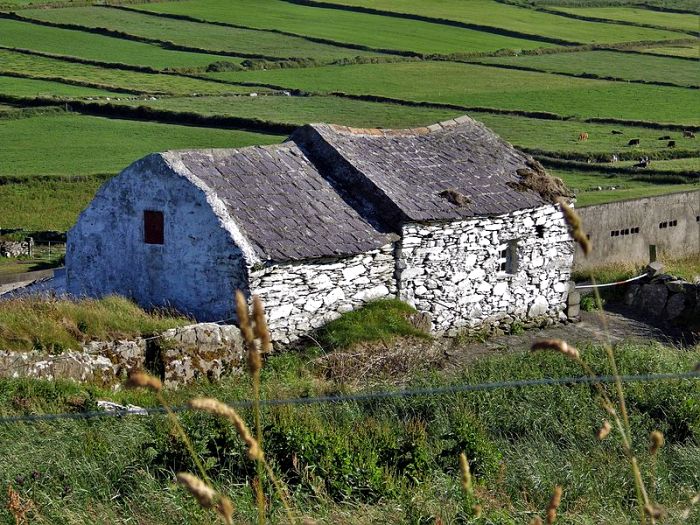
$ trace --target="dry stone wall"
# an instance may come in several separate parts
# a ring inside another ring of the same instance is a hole
[[[400,298],[415,306],[418,310],[430,313],[434,329],[438,331],[454,332],[463,327],[475,328],[485,325],[509,325],[517,320],[526,323],[546,319],[563,320],[574,248],[560,210],[554,206],[545,206],[532,210],[520,211],[503,216],[434,224],[408,224],[404,226],[398,261]],[[508,249],[512,250],[511,273],[499,270],[500,265],[505,263],[503,256]]]
[[[277,264],[250,272],[250,292],[260,296],[266,309],[270,329],[276,342],[287,343],[312,330],[373,299],[396,296],[394,249],[393,243],[358,256],[311,262]]]

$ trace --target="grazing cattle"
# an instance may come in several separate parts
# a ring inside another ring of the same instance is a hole
[[[581,132],[579,135],[579,141],[587,141],[589,137],[589,134],[586,132]]]
[[[640,144],[640,140],[639,138],[635,138],[630,140],[629,139],[628,146],[633,146],[638,145]]]
[[[623,131],[618,130],[614,130],[614,128],[611,133],[615,135],[622,135],[623,133]]]
[[[674,140],[670,140],[667,145],[668,148],[675,148],[676,144],[676,141]]]
[[[635,168],[644,168],[648,167],[650,163],[650,159],[649,158],[645,156],[640,158],[638,163],[632,166]]]
[[[686,138],[695,138],[695,135],[692,131],[688,130],[684,130],[683,133],[683,137]]]
[[[665,135],[660,137],[659,136],[658,140],[671,140],[671,136]]]
[[[619,159],[617,155],[615,154],[613,154],[610,159],[610,163],[611,162],[613,163],[618,162]]]

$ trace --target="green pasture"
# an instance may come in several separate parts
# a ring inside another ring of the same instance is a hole
[[[677,149],[692,151],[700,156],[700,139],[683,138],[682,132],[651,129],[643,127],[585,123],[574,121],[546,120],[515,116],[481,113],[475,113],[470,116],[481,121],[505,139],[519,147],[543,150],[555,157],[563,153],[588,154],[616,154],[632,152],[642,155],[652,153],[668,152],[668,140],[659,140],[660,137],[669,136],[677,142]],[[635,138],[640,140],[640,146],[628,146],[629,140]],[[588,133],[588,141],[579,141],[579,135],[583,132]],[[613,130],[622,132],[622,134],[612,134]]]
[[[21,228],[35,230],[50,230],[65,231],[73,226],[79,214],[91,201],[99,187],[104,183],[104,179],[99,177],[93,177],[78,181],[54,180],[28,180],[20,183],[0,184],[0,223],[5,228]]]
[[[72,98],[89,97],[108,97],[121,96],[118,94],[104,90],[66,84],[58,82],[3,76],[0,72],[0,94],[25,97],[68,97]],[[5,64],[0,64],[1,68]]]
[[[77,24],[88,27],[106,27],[132,34],[176,43],[182,45],[216,51],[222,51],[284,58],[289,57],[311,58],[326,62],[341,58],[350,58],[358,56],[371,56],[367,52],[313,42],[302,38],[288,36],[264,31],[243,29],[170,19],[145,13],[130,12],[102,7],[78,7],[76,8],[29,10],[21,12],[25,16],[55,22]]]
[[[700,189],[700,183],[672,184],[658,183],[641,179],[636,179],[630,176],[577,171],[571,170],[548,169],[551,174],[563,179],[567,186],[576,193],[576,206],[585,206],[659,195],[682,191],[687,191]]]
[[[72,114],[68,113],[20,120],[0,120],[0,176],[67,175],[87,175],[97,173],[116,173],[137,159],[151,152],[173,149],[237,147],[281,142],[284,137],[246,132],[104,118]]]
[[[665,46],[640,48],[640,51],[650,53],[660,54],[672,56],[686,57],[695,58],[700,60],[700,39],[694,43],[690,44],[678,44]]]
[[[666,58],[609,51],[590,51],[582,52],[541,55],[527,55],[503,57],[491,57],[479,58],[480,62],[527,67],[549,72],[557,72],[573,74],[593,74],[602,77],[612,77],[630,80],[639,80],[657,82],[667,82],[685,86],[700,86],[700,63],[672,58]]]
[[[181,76],[162,74],[153,74],[88,65],[4,50],[0,48],[0,72],[14,72],[27,74],[40,77],[61,78],[68,81],[87,82],[106,86],[113,89],[121,88],[143,93],[200,94],[247,93],[252,89],[233,85],[214,82]]]
[[[603,117],[689,124],[700,123],[700,97],[697,90],[680,88],[585,79],[459,63],[426,61],[385,64],[368,64],[340,67],[322,67],[303,70],[298,69],[220,73],[210,74],[214,78],[272,83],[320,93],[339,91],[355,94],[378,95],[413,101],[448,103],[472,107],[486,107],[513,110],[544,111],[579,117]]]
[[[700,18],[696,15],[680,13],[663,12],[629,6],[631,7],[557,7],[556,10],[582,16],[652,25],[681,30],[695,32],[700,31]]]
[[[198,68],[205,67],[209,64],[224,59],[235,62],[235,57],[224,57],[217,55],[167,50],[155,45],[79,31],[43,26],[26,22],[0,18],[0,45],[62,55],[74,56],[92,60],[148,66],[156,68]]]
[[[444,0],[433,0],[429,2],[422,0],[337,0],[332,3],[364,7],[458,21],[559,39],[570,42],[585,43],[614,43],[634,41],[647,41],[677,39],[679,33],[653,29],[576,20],[490,0],[470,0],[464,1]]]
[[[532,3],[539,6],[554,7],[575,7],[579,8],[584,7],[609,7],[613,6],[622,7],[640,7],[640,4],[646,4],[652,7],[691,11],[700,14],[700,8],[696,0],[533,0],[528,0]]]
[[[651,169],[671,172],[678,171],[691,171],[700,176],[700,156],[694,157],[682,158],[667,160],[653,160],[650,165]],[[609,165],[619,167],[632,167],[639,161],[619,161],[613,165],[611,164],[606,164]],[[645,171],[640,170],[642,174]]]
[[[545,43],[418,21],[337,10],[315,8],[288,3],[281,0],[237,0],[234,5],[228,0],[186,0],[182,1],[134,5],[139,9],[150,12],[180,14],[207,20],[243,25],[260,29],[275,29],[312,37],[329,39],[335,42],[346,43],[384,49],[408,51],[424,54],[440,54],[490,52],[502,49],[529,49],[552,46]]]
[[[270,121],[301,125],[313,122],[327,122],[359,127],[404,127],[423,126],[462,115],[461,111],[431,108],[415,108],[392,104],[360,101],[328,96],[289,97],[283,96],[266,96],[264,97],[177,97],[140,101],[126,101],[130,105],[141,105],[168,110],[194,112],[206,115],[222,115],[262,119]]]

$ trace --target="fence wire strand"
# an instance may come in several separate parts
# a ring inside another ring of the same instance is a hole
[[[514,389],[541,386],[563,386],[581,384],[614,383],[617,378],[611,375],[602,376],[585,376],[530,379],[473,384],[464,384],[439,387],[359,393],[350,395],[265,399],[260,400],[261,406],[269,407],[280,406],[294,406],[324,404],[337,404],[351,402],[369,402],[379,400],[425,396],[435,396],[502,389]],[[133,416],[155,416],[165,414],[165,409],[161,407],[143,408],[139,406],[139,410],[96,411],[67,413],[40,414],[0,417],[0,425],[47,422],[61,420],[73,420]],[[625,383],[696,379],[700,378],[700,370],[681,373],[646,374],[618,376],[620,380]],[[234,408],[252,408],[252,400],[240,400],[227,403]],[[172,407],[173,412],[183,412],[192,410],[187,406]]]

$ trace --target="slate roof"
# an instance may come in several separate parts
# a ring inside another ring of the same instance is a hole
[[[261,259],[280,261],[358,254],[383,246],[391,241],[393,237],[378,232],[341,198],[294,143],[287,142],[279,145],[233,149],[221,149],[168,152],[183,163],[186,168],[213,190],[224,203],[230,215],[240,228]]]
[[[456,219],[484,215],[499,215],[522,209],[540,206],[547,203],[538,193],[531,191],[518,191],[507,184],[517,184],[520,179],[516,169],[527,169],[526,161],[530,158],[518,151],[479,122],[465,116],[428,127],[400,130],[359,129],[325,124],[314,124],[310,126],[321,138],[366,177],[398,207],[406,219],[417,221],[432,221]],[[456,204],[451,197],[455,193],[466,197],[471,203],[464,205]]]

